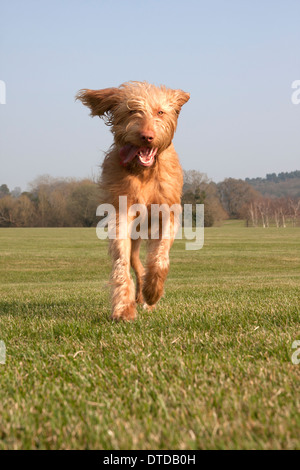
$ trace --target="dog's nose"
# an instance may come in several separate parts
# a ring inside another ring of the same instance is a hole
[[[154,138],[154,132],[150,130],[146,131],[144,131],[140,133],[142,140],[143,140],[147,142],[151,142]]]

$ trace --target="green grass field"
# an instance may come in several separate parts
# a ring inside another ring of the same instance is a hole
[[[97,240],[95,229],[0,229],[1,271],[0,304],[0,340],[5,341],[7,352],[6,363],[0,365],[0,449],[300,449],[300,405],[299,394],[300,364],[292,364],[292,341],[300,339],[300,229],[253,229],[229,222],[222,227],[205,229],[205,247],[197,252],[184,250],[184,241],[176,240],[171,253],[171,267],[164,297],[151,314],[139,309],[138,319],[131,323],[112,323],[110,319],[109,292],[107,284],[110,268],[106,242]]]

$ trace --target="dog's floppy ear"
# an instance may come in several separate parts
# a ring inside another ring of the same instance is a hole
[[[179,114],[182,106],[190,99],[190,94],[181,90],[173,90],[173,96],[175,107],[177,114]]]
[[[91,116],[103,116],[107,118],[107,123],[110,124],[110,120],[114,109],[119,103],[121,99],[122,90],[118,88],[108,88],[104,89],[98,90],[83,89],[78,92],[75,99],[79,99],[84,105],[88,106],[91,110]]]

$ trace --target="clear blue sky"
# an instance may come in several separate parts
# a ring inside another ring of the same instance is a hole
[[[291,103],[291,83],[300,78],[300,0],[126,0],[0,0],[0,80],[5,81],[7,89],[6,104],[0,106],[0,157],[1,163],[0,184],[5,183],[12,189],[20,185],[24,191],[28,182],[41,174],[80,178],[96,173],[104,153],[112,142],[112,134],[99,118],[91,119],[87,108],[74,101],[74,95],[81,88],[103,88],[118,85],[127,80],[143,80],[185,90],[191,93],[191,99],[182,109],[175,143],[183,168],[203,171],[216,182],[230,176],[237,178],[263,176],[267,173],[300,169],[300,107]]]

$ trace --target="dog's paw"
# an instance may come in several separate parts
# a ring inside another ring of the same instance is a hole
[[[155,304],[153,305],[149,305],[145,303],[143,303],[143,309],[150,313],[151,312],[155,309],[156,305]]]
[[[114,309],[111,316],[112,320],[119,321],[123,320],[124,321],[131,321],[135,319],[136,315],[136,307],[134,302],[131,303],[126,305],[119,306]]]
[[[163,294],[163,291],[164,281],[160,275],[158,274],[147,273],[145,277],[145,281],[143,287],[143,296],[146,303],[150,306],[152,306],[156,304]]]

